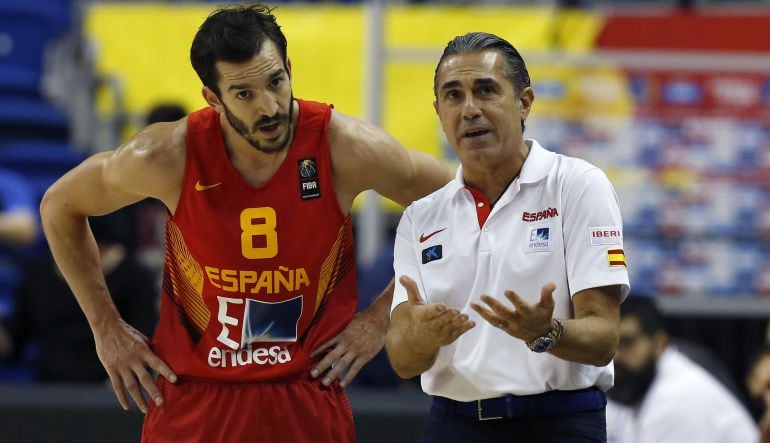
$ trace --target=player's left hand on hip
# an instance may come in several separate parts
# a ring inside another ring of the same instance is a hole
[[[339,378],[341,386],[345,386],[350,383],[364,365],[374,357],[384,347],[388,325],[369,311],[364,311],[355,315],[346,328],[335,337],[313,350],[311,357],[315,356],[330,348],[330,350],[324,357],[311,371],[311,376],[316,378],[328,371],[323,377],[322,383],[327,386]]]
[[[552,283],[548,283],[542,287],[540,301],[534,304],[529,303],[515,292],[510,290],[505,291],[505,296],[513,305],[513,309],[508,305],[497,299],[488,295],[482,295],[481,299],[487,306],[474,302],[470,303],[471,307],[488,322],[513,336],[528,342],[548,333],[552,327],[551,322],[555,304],[553,296],[556,286]]]

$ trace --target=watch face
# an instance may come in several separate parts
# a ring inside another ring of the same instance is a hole
[[[537,353],[546,352],[552,348],[554,344],[554,340],[549,337],[541,337],[537,339],[537,340],[532,350]]]

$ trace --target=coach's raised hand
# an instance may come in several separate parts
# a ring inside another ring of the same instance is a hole
[[[421,296],[414,280],[406,276],[401,276],[399,282],[407,289],[408,301],[397,306],[393,311],[391,318],[391,326],[387,336],[386,345],[395,370],[401,378],[410,378],[419,374],[430,368],[433,364],[440,348],[453,342],[463,334],[475,326],[474,322],[470,321],[467,315],[454,308],[448,308],[442,304],[428,304]]]

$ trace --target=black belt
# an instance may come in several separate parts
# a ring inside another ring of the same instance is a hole
[[[446,413],[478,418],[480,421],[484,420],[551,415],[556,414],[599,410],[606,405],[606,396],[601,390],[595,387],[571,391],[551,391],[540,394],[521,396],[508,395],[501,397],[465,402],[461,402],[438,396],[433,396],[433,409]]]

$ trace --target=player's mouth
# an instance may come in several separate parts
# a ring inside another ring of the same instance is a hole
[[[282,121],[279,121],[265,125],[259,126],[258,129],[261,135],[269,139],[278,137],[281,133],[281,128],[280,128]]]

